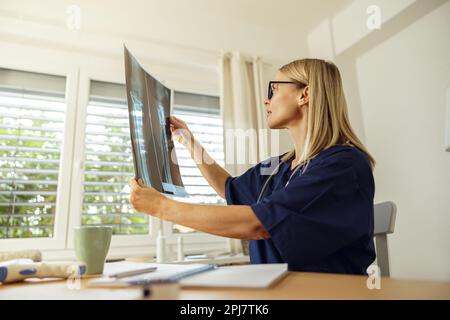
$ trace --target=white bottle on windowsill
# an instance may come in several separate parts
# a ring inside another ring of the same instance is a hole
[[[165,263],[167,259],[166,254],[165,236],[164,235],[162,230],[161,228],[158,232],[158,235],[156,241],[156,262],[159,263]]]
[[[240,244],[240,240],[229,238],[227,240],[227,244],[228,248],[227,248],[230,255],[230,256],[234,256],[240,253],[239,252],[238,244]]]
[[[181,237],[180,235],[177,240],[177,261],[184,261],[185,257],[184,256],[183,239],[182,235]]]

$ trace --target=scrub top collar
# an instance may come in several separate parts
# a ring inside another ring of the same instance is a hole
[[[343,145],[339,144],[341,145],[334,145],[326,149],[321,151],[312,159],[310,164],[308,165],[310,166],[314,163],[320,163],[326,158],[338,152],[349,149],[354,148],[352,145]],[[286,164],[290,164],[287,167],[287,172],[292,172],[296,169],[291,169],[291,165],[293,158],[292,158],[288,160],[287,159]],[[279,158],[281,159],[285,154],[284,154]]]

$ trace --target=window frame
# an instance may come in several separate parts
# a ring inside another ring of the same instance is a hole
[[[62,249],[66,248],[67,231],[69,212],[70,184],[71,176],[64,173],[69,171],[72,166],[73,156],[72,152],[73,148],[73,139],[75,127],[76,94],[78,79],[78,68],[66,64],[63,58],[55,53],[45,57],[53,62],[49,64],[44,60],[38,59],[31,61],[27,55],[22,52],[15,54],[6,54],[2,59],[2,68],[20,71],[61,76],[65,78],[65,104],[64,129],[58,177],[58,185],[56,199],[55,217],[53,237],[45,238],[41,237],[31,238],[9,238],[0,240],[1,247],[10,250],[20,250],[34,248],[45,250]],[[1,44],[0,49],[3,52],[9,52],[6,44]]]
[[[81,68],[79,74],[78,101],[77,109],[78,109],[76,122],[78,130],[75,141],[73,160],[71,195],[71,206],[72,210],[69,223],[67,249],[74,249],[73,232],[73,228],[81,224],[82,207],[83,175],[82,171],[84,162],[86,121],[87,108],[89,103],[90,89],[91,81],[98,81],[124,85],[123,76],[123,71],[120,69],[96,67],[91,67],[87,68]],[[164,221],[163,228],[166,244],[171,245],[175,245],[179,236],[183,236],[183,243],[185,247],[191,244],[216,244],[226,246],[226,239],[222,237],[201,233],[192,233],[182,234],[173,232],[173,223]],[[155,246],[157,236],[160,224],[158,219],[149,216],[149,235],[113,235],[111,242],[111,247],[122,247],[139,246],[144,247]],[[171,99],[171,109],[173,112],[173,99]],[[175,90],[172,87],[172,95]]]
[[[103,55],[88,55],[80,53],[72,53],[58,49],[44,48],[5,42],[0,42],[0,49],[2,53],[2,60],[0,67],[21,71],[55,75],[65,77],[66,81],[65,92],[65,99],[66,109],[64,127],[65,127],[58,178],[58,184],[54,231],[54,238],[22,238],[0,239],[0,250],[11,250],[38,249],[42,251],[45,257],[52,259],[59,259],[74,258],[73,228],[81,224],[82,194],[83,187],[80,172],[80,166],[84,160],[84,145],[86,121],[86,113],[89,99],[90,81],[94,80],[115,83],[124,84],[124,67],[116,60]],[[155,255],[155,247],[159,221],[155,218],[149,217],[150,231],[149,235],[121,235],[113,236],[108,257],[124,257],[136,255]],[[167,249],[175,253],[178,236],[183,236],[184,253],[200,253],[215,250],[227,250],[229,245],[227,238],[201,233],[194,233],[182,234],[173,232],[173,224],[169,222],[164,222],[164,234],[166,238]],[[212,89],[205,84],[205,90],[187,90],[183,86],[189,81],[186,77],[182,76],[174,81],[175,85],[172,89],[177,91],[176,85],[180,87],[179,91],[189,93],[211,95]],[[30,55],[34,55],[35,59],[29,59]]]
[[[123,74],[118,70],[107,68],[85,68],[81,67],[79,75],[78,98],[76,121],[78,130],[75,140],[73,157],[74,163],[72,170],[71,203],[72,210],[69,225],[67,244],[68,249],[74,249],[74,227],[81,225],[83,199],[84,179],[85,139],[87,112],[90,96],[90,89],[91,81],[99,81],[119,84],[123,84]],[[149,235],[114,235],[111,240],[111,247],[116,247],[139,246],[148,247],[154,243],[156,228],[155,224],[152,219],[149,219]]]

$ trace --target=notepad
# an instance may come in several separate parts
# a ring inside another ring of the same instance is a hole
[[[267,288],[273,285],[287,274],[287,264],[257,264],[253,265],[231,266],[221,267],[212,271],[192,276],[180,281],[181,286],[186,287],[210,287],[233,288]]]
[[[180,281],[181,279],[201,273],[214,270],[217,266],[210,264],[191,264],[187,265],[173,264],[134,263],[130,262],[118,262],[116,263],[105,264],[104,276],[89,281],[88,285],[92,287],[124,287],[136,285],[142,285],[155,283]],[[112,277],[109,275],[147,268],[151,268],[156,266],[156,270],[146,273],[122,278]]]

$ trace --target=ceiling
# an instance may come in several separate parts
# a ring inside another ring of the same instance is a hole
[[[261,55],[268,60],[280,61],[303,56],[307,54],[306,38],[309,31],[326,18],[333,15],[348,4],[351,0],[281,0],[274,1],[260,0],[108,0],[16,0],[12,1],[0,1],[0,15],[65,27],[67,6],[75,4],[81,7],[81,31],[118,37],[124,40],[156,41],[216,52],[222,50],[237,50],[244,53]]]

